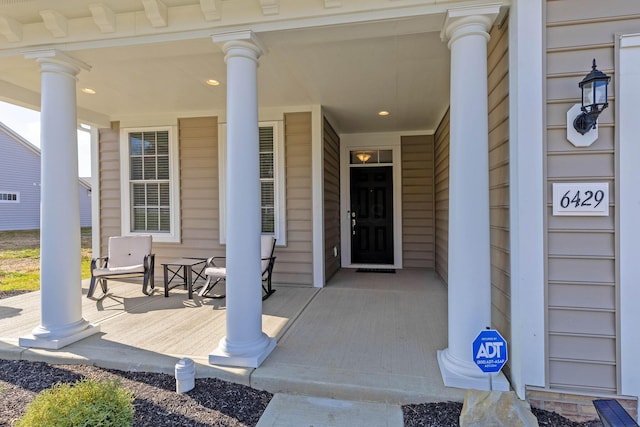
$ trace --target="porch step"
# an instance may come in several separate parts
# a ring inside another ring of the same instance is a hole
[[[402,410],[399,405],[394,405],[331,399],[278,393],[272,399],[259,421],[256,427],[298,427],[302,426],[325,427],[364,427],[377,426],[400,427],[404,425]]]

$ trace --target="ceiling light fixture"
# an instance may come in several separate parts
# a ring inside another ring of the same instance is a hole
[[[88,94],[92,94],[90,95],[96,94],[96,92],[95,90],[91,88],[86,87],[81,89],[82,92]]]
[[[220,85],[220,82],[214,79],[207,79],[206,82],[206,84],[212,86],[216,86]]]
[[[371,154],[370,154],[366,152],[360,152],[356,154],[356,156],[362,163],[366,163],[367,161],[371,159]]]
[[[388,111],[384,110],[378,112],[378,115],[384,117],[384,116],[388,116],[390,113]]]

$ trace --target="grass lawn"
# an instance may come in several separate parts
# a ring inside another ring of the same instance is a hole
[[[25,230],[23,231],[0,231],[0,290],[4,291],[17,290],[25,290],[30,291],[40,289],[40,235],[39,230]],[[82,278],[90,278],[91,248],[91,228],[81,228],[81,260]]]

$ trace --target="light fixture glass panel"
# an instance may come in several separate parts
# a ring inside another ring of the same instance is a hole
[[[589,108],[589,105],[593,104],[593,89],[592,84],[590,81],[589,83],[585,83],[583,86],[583,98],[582,103],[583,107],[585,107]]]
[[[595,102],[598,104],[603,104],[607,102],[607,82],[605,81],[596,81],[595,84]]]

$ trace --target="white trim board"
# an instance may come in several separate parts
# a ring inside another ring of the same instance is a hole
[[[544,192],[544,133],[543,58],[542,29],[543,9],[542,2],[519,0],[512,5],[509,27],[509,66],[510,127],[509,131],[510,169],[510,201],[511,295],[511,321],[512,327],[510,348],[511,380],[518,397],[524,399],[526,386],[545,387],[545,293],[544,226],[545,205]]]
[[[637,107],[635,103],[640,97],[640,34],[619,35],[616,41],[618,63],[616,69],[616,112],[618,175],[616,180],[617,190],[619,253],[619,286],[621,394],[632,396],[640,396],[640,365],[637,358],[640,353],[640,334],[637,329],[640,324],[640,311],[638,307],[640,300],[640,264],[637,259],[640,252],[640,193],[637,188],[640,181],[640,168],[636,167],[640,159],[640,145],[637,137],[640,133],[640,122],[637,118]]]

